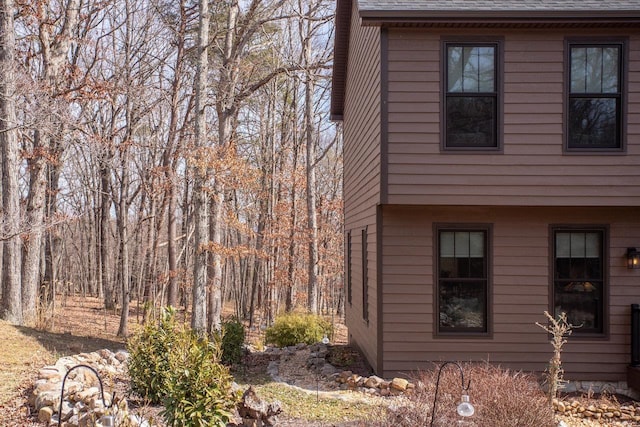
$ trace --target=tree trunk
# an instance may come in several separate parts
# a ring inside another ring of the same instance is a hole
[[[296,171],[298,163],[298,140],[297,131],[294,130],[295,134],[293,139],[292,156],[292,162],[293,179],[291,191],[291,207],[289,223],[289,236],[287,282],[287,286],[285,300],[285,310],[290,313],[295,305],[295,291],[296,287],[295,280],[295,249],[296,247],[295,236],[297,221],[297,186]]]
[[[109,256],[110,252],[108,239],[110,226],[110,218],[109,214],[111,203],[110,193],[111,179],[111,171],[110,162],[113,155],[110,149],[103,148],[103,151],[109,154],[102,154],[100,169],[100,188],[101,192],[100,211],[100,234],[99,238],[100,252],[100,280],[104,297],[104,305],[107,310],[113,310],[115,307],[115,302],[113,285],[110,274]]]
[[[29,325],[34,325],[36,320],[36,310],[41,271],[40,266],[43,235],[46,187],[47,182],[46,175],[46,162],[43,153],[49,149],[41,144],[49,138],[37,129],[34,134],[32,156],[28,159],[29,173],[29,187],[26,212],[26,221],[32,227],[24,240],[22,267],[22,306],[24,322]],[[47,284],[53,288],[53,283]]]
[[[167,239],[168,273],[167,306],[178,307],[178,293],[176,243],[177,230],[176,217],[176,211],[177,207],[175,174],[174,147],[176,143],[179,111],[179,105],[184,58],[184,47],[187,21],[185,1],[181,0],[180,5],[180,23],[177,32],[175,74],[173,78],[171,90],[171,106],[169,126],[167,140],[167,145],[163,154],[163,165],[167,186]]]
[[[307,77],[305,83],[305,140],[306,144],[307,202],[307,227],[309,236],[308,251],[309,256],[308,263],[308,308],[310,312],[316,314],[319,312],[318,295],[318,232],[316,206],[316,171],[315,160],[316,156],[315,147],[315,142],[313,138],[313,89],[314,87],[313,76],[310,70],[307,70]],[[311,37],[307,36],[303,45],[305,59],[305,63],[309,65],[311,61]]]
[[[10,323],[19,325],[23,324],[21,297],[21,258],[19,189],[20,163],[15,100],[16,92],[15,80],[16,76],[14,55],[15,51],[14,15],[15,9],[13,0],[2,0],[2,7],[0,11],[0,68],[1,72],[0,85],[0,145],[2,157],[2,204],[4,232],[3,237],[2,284],[3,288],[2,297],[2,318]]]
[[[221,327],[222,307],[222,279],[223,275],[222,262],[222,257],[219,250],[222,244],[223,238],[222,218],[224,207],[224,190],[219,179],[215,181],[214,188],[214,198],[212,202],[212,214],[210,226],[210,236],[214,248],[211,254],[212,265],[209,279],[210,287],[208,313],[208,318],[209,322],[207,326],[209,332],[219,331]]]
[[[128,242],[129,238],[128,223],[128,199],[129,182],[127,166],[127,154],[123,153],[125,160],[123,160],[123,178],[121,183],[119,203],[118,204],[118,231],[120,244],[119,245],[119,278],[121,282],[122,302],[122,309],[117,336],[122,337],[126,337],[128,333],[128,318],[130,294],[130,280],[129,261]]]
[[[57,280],[57,260],[59,260],[62,241],[60,233],[55,225],[48,229],[45,234],[45,257],[44,280],[50,287],[49,297],[53,298],[54,285]],[[49,218],[55,218],[57,214],[57,195],[59,187],[60,174],[62,165],[60,159],[62,155],[61,143],[52,141],[54,146],[53,150],[53,155],[57,161],[53,164],[47,165],[47,185],[45,205],[46,209],[46,216]],[[59,135],[58,142],[62,139],[62,135]],[[88,284],[81,284],[85,286]]]
[[[195,231],[194,242],[193,305],[192,312],[191,327],[199,333],[205,333],[207,326],[207,300],[206,296],[207,278],[207,252],[205,246],[208,242],[208,196],[205,188],[208,180],[208,167],[203,168],[196,164],[192,168],[194,175],[194,185],[193,194]],[[209,38],[209,13],[207,0],[199,0],[198,52],[196,78],[196,111],[195,142],[197,148],[205,147],[207,138],[206,125],[206,104],[207,90],[208,56],[207,50]]]
[[[58,158],[61,152],[62,126],[56,119],[56,93],[64,71],[71,39],[70,34],[76,29],[79,9],[79,0],[71,0],[66,4],[62,25],[59,34],[53,35],[54,25],[40,25],[38,34],[41,48],[43,74],[42,79],[45,85],[50,103],[50,108],[39,124],[39,128],[35,132],[33,150],[31,154],[29,172],[30,179],[26,218],[32,228],[24,246],[22,273],[23,305],[23,314],[25,321],[31,324],[35,321],[38,289],[41,281],[42,240],[45,232],[45,202],[48,197],[50,206],[56,204],[57,181],[47,197],[47,158]],[[43,19],[52,19],[46,3],[39,3],[37,9]],[[50,297],[53,298],[55,292],[52,265],[48,284],[51,288]],[[61,166],[50,165],[55,169]],[[52,257],[49,262],[53,262]]]

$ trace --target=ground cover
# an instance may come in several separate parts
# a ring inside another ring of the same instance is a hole
[[[98,299],[67,298],[65,306],[60,305],[47,330],[12,326],[0,321],[0,413],[0,426],[12,427],[16,426],[31,427],[40,426],[29,413],[26,398],[39,368],[52,363],[60,357],[107,348],[115,351],[125,347],[125,342],[115,336],[119,320],[117,313],[106,312]],[[396,404],[391,400],[356,392],[349,392],[339,395],[326,391],[333,388],[326,382],[321,384],[319,378],[305,371],[302,362],[296,364],[294,359],[280,371],[293,386],[274,380],[266,373],[270,358],[257,352],[255,358],[246,360],[232,372],[242,387],[253,385],[263,400],[280,400],[285,411],[278,424],[283,427],[302,426],[316,427],[327,426],[359,426],[384,425],[387,406]],[[364,362],[357,352],[347,346],[339,345],[336,352],[327,357],[329,361],[338,366],[350,367],[355,370],[364,369]],[[565,417],[560,419],[569,427],[580,426],[631,426],[635,424],[603,420],[584,420]],[[585,404],[597,406],[604,401],[611,401],[613,396],[569,396],[583,400]],[[140,412],[151,414],[157,421],[159,408],[145,407],[143,402],[132,399],[134,405],[139,405]],[[141,316],[133,303],[131,318],[131,331],[135,328]],[[254,329],[249,334],[248,341],[259,345],[261,338]],[[346,336],[344,328],[340,328],[336,339],[342,343]],[[119,392],[126,392],[125,385]]]

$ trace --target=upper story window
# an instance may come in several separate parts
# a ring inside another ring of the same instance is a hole
[[[498,129],[499,117],[498,63],[499,47],[498,43],[472,43],[446,42],[444,46],[445,62],[444,89],[444,149],[495,149],[499,147]]]
[[[569,68],[567,111],[567,149],[580,151],[591,150],[619,150],[623,148],[622,122],[623,112],[623,43],[594,43],[568,42]]]

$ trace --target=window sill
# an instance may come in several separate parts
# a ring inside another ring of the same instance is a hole
[[[486,332],[439,332],[434,334],[434,339],[442,339],[446,340],[459,339],[492,339],[493,337],[492,333]]]

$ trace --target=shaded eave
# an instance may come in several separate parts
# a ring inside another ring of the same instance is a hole
[[[343,113],[347,66],[347,60],[350,32],[352,12],[352,0],[337,0],[336,4],[335,25],[334,53],[332,77],[331,99],[330,110],[330,119],[336,121],[341,121],[343,117]]]
[[[453,28],[527,28],[531,29],[564,28],[640,28],[640,10],[609,10],[537,11],[525,10],[519,11],[471,10],[382,10],[367,9],[359,11],[362,26],[401,27]],[[336,0],[334,53],[330,114],[331,120],[339,121],[343,119],[344,100],[348,58],[348,51],[353,0]]]

